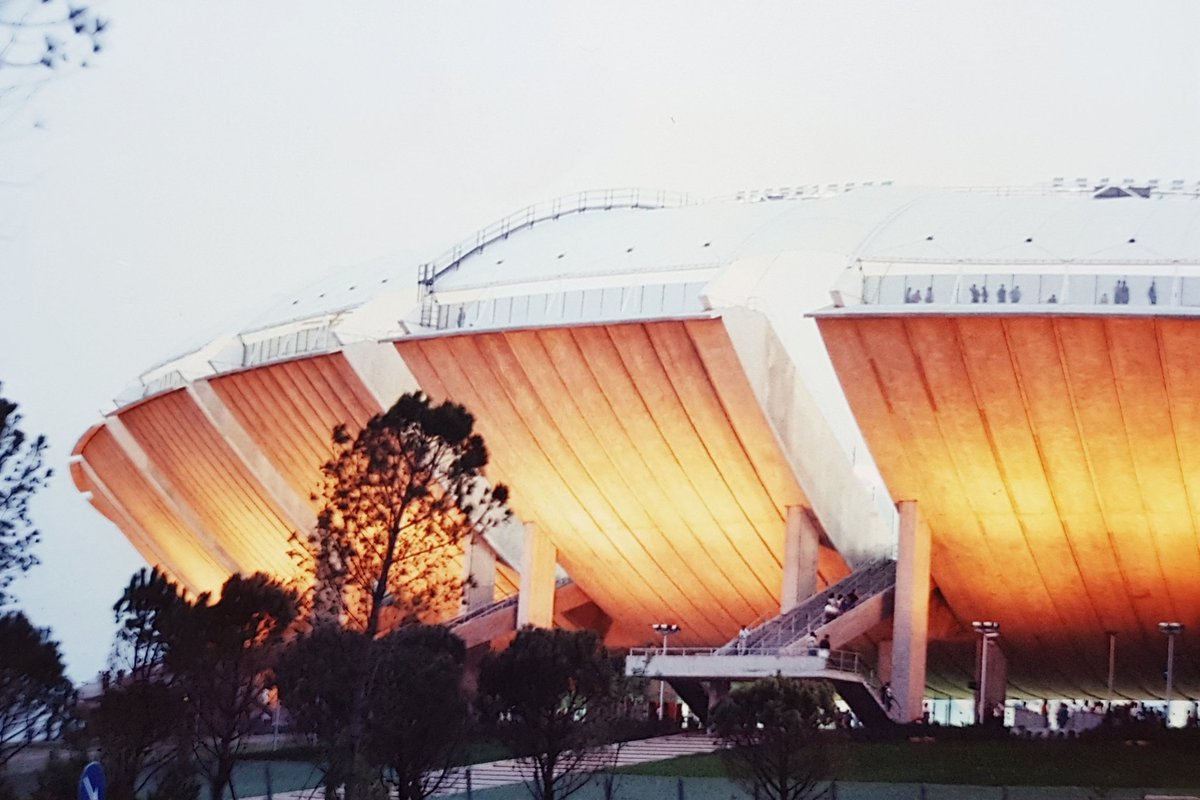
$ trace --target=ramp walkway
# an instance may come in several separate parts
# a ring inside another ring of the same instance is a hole
[[[446,626],[463,640],[469,648],[488,642],[494,639],[516,631],[519,594],[514,594],[508,597],[463,614],[446,622]],[[557,580],[555,590],[555,603],[556,613],[560,612],[560,598],[574,587],[573,581],[568,577]]]

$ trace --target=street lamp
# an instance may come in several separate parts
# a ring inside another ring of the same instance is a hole
[[[981,668],[979,686],[979,698],[977,706],[977,720],[981,725],[986,723],[987,717],[985,713],[986,705],[987,677],[988,654],[990,642],[1000,636],[1000,623],[995,621],[972,621],[972,628],[981,636]]]
[[[1182,634],[1185,628],[1184,624],[1179,622],[1159,622],[1158,627],[1160,632],[1168,637],[1168,645],[1166,679],[1166,723],[1169,728],[1172,696],[1173,692],[1173,680],[1174,642],[1176,636]]]
[[[662,655],[666,656],[667,650],[668,637],[680,631],[680,625],[672,623],[656,623],[652,625],[654,631],[663,637]],[[660,687],[658,713],[658,719],[661,723],[664,719],[665,687],[665,681],[660,674]]]

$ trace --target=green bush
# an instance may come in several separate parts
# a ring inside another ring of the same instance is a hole
[[[46,764],[37,774],[37,785],[29,800],[58,800],[62,798],[77,797],[80,777],[84,768],[89,760],[86,755],[78,753],[61,754],[57,751],[51,751]]]

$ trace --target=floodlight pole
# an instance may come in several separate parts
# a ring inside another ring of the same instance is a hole
[[[668,637],[680,631],[680,625],[672,623],[654,623],[651,628],[663,636],[662,654],[664,657],[667,653],[667,649]],[[660,685],[658,712],[658,719],[661,723],[664,719],[665,701],[665,679],[660,675],[659,679]]]

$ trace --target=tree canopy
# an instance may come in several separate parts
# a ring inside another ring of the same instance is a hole
[[[29,515],[29,503],[35,493],[44,486],[53,473],[43,465],[43,455],[48,443],[42,435],[29,439],[20,427],[21,418],[17,404],[0,396],[0,609],[10,603],[12,599],[7,590],[13,579],[38,563],[32,549],[39,539],[39,533]]]
[[[832,687],[826,682],[804,681],[776,676],[740,686],[732,691],[712,712],[717,734],[728,748],[722,754],[735,767],[734,774],[747,774],[747,788],[757,796],[773,800],[804,800],[821,796],[824,792],[819,783],[828,773],[827,750],[816,732],[819,727],[831,721],[836,710]]]
[[[400,800],[423,800],[439,790],[465,737],[468,720],[467,705],[462,686],[466,649],[462,640],[442,626],[408,626],[372,643],[379,652],[371,661],[374,672],[370,679],[371,691],[366,730],[366,754],[369,762],[383,769],[384,782],[394,787]]]
[[[267,575],[257,574],[247,577],[234,575],[223,584],[219,600],[206,593],[192,599],[160,573],[143,571],[134,577],[114,609],[121,623],[119,639],[137,665],[132,677],[161,682],[182,697],[192,754],[198,768],[208,781],[211,798],[218,800],[227,786],[232,790],[232,774],[246,736],[265,718],[274,664],[298,608],[295,596]]]
[[[353,767],[353,755],[349,733],[360,688],[365,678],[370,642],[362,632],[325,624],[285,645],[275,671],[279,702],[286,708],[294,729],[306,735],[315,747],[317,759],[324,772],[323,781],[328,799],[337,798],[337,788],[348,781]]]
[[[474,432],[474,419],[463,406],[448,402],[435,406],[424,393],[405,394],[386,412],[372,417],[356,435],[340,425],[333,432],[334,456],[322,466],[323,480],[320,492],[313,497],[322,504],[315,530],[298,535],[297,556],[315,578],[314,610],[319,618],[339,619],[373,637],[381,630],[381,618],[385,609],[399,621],[421,620],[459,600],[463,583],[446,569],[463,539],[504,518],[507,489],[500,484],[490,488],[482,475],[489,458],[482,438]]]
[[[405,625],[384,637],[369,641],[364,633],[325,625],[289,643],[275,670],[280,701],[287,709],[296,730],[305,733],[317,748],[323,770],[326,797],[336,797],[338,787],[349,782],[354,766],[350,730],[360,685],[368,688],[362,739],[362,764],[396,789],[401,800],[420,800],[437,791],[468,729],[469,716],[462,683],[466,652],[464,642],[443,626]]]
[[[596,632],[529,628],[519,631],[510,646],[484,663],[480,680],[481,706],[486,719],[494,728],[496,735],[519,754],[528,771],[529,785],[535,800],[562,800],[579,790],[604,763],[595,756],[608,743],[619,699],[621,667],[605,649]]]
[[[368,771],[368,744],[375,748],[373,758],[383,758],[380,739],[370,740],[372,693],[388,684],[375,681],[385,673],[384,660],[401,658],[403,670],[414,669],[407,638],[377,644],[380,633],[416,623],[432,621],[458,608],[464,584],[454,567],[465,540],[506,518],[507,489],[502,485],[490,486],[482,473],[488,462],[487,446],[474,430],[474,418],[463,406],[449,402],[434,405],[422,392],[402,395],[390,409],[371,418],[357,434],[340,425],[333,430],[333,455],[322,467],[322,484],[312,498],[320,504],[316,527],[294,535],[294,556],[313,577],[313,628],[344,626],[363,635],[361,669],[338,670],[350,683],[352,698],[323,678],[292,685],[292,693],[327,698],[331,704],[320,709],[324,721],[309,720],[319,729],[340,723],[342,732],[324,745],[332,773],[344,772],[346,800],[356,800]],[[393,774],[406,783],[400,790],[409,794],[418,791],[413,780],[402,776],[413,746],[393,737],[390,744]],[[316,637],[304,645],[315,655],[337,657],[327,650],[338,635],[330,634],[329,642]]]
[[[4,112],[18,106],[48,80],[67,69],[88,66],[92,58],[103,49],[103,35],[108,26],[107,20],[96,14],[89,3],[64,0],[0,0],[0,124],[4,121]]]
[[[55,734],[74,698],[74,690],[64,674],[64,666],[56,643],[50,640],[48,630],[35,628],[22,612],[11,612],[0,615],[0,774],[10,760],[38,736]]]

